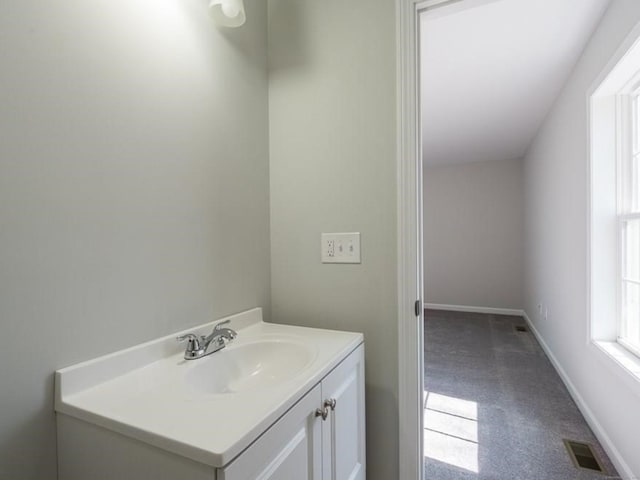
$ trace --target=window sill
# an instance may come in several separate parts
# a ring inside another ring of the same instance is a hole
[[[600,351],[606,355],[614,365],[619,373],[625,373],[625,377],[632,382],[637,392],[640,392],[640,357],[638,357],[616,342],[612,341],[593,341],[593,343]]]

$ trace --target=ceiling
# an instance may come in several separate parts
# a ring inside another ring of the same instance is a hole
[[[496,160],[518,159],[523,156],[607,7],[610,0],[464,0],[424,12],[421,16],[421,64],[423,151],[425,165],[434,165]]]

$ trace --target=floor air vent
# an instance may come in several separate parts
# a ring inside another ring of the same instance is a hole
[[[517,333],[518,332],[528,332],[528,328],[524,325],[515,325],[514,327]]]
[[[590,445],[585,443],[564,439],[563,441],[571,459],[575,466],[579,468],[597,472],[604,473],[604,470],[601,463]]]

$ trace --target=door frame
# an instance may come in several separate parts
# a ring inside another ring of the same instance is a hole
[[[424,315],[422,298],[423,293],[422,230],[422,176],[419,94],[419,12],[432,0],[396,0],[397,118],[397,153],[398,279],[398,361],[399,375],[398,396],[399,418],[399,480],[423,480],[423,420],[422,407],[424,386],[423,323]],[[420,310],[416,317],[415,300],[419,301]]]
[[[419,18],[422,11],[466,0],[396,0],[397,140],[397,180],[398,298],[398,364],[399,372],[398,397],[399,419],[399,480],[423,480],[424,473],[423,418],[424,360],[423,245],[423,183],[420,106],[420,77]],[[416,316],[415,301],[419,301],[419,311]]]

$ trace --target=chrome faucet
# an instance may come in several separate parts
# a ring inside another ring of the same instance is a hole
[[[229,320],[216,324],[212,333],[208,336],[199,336],[190,333],[176,338],[180,342],[187,340],[188,341],[184,356],[185,360],[191,360],[198,359],[216,352],[225,347],[227,342],[231,341],[237,337],[237,332],[229,328],[222,328],[222,326],[230,323],[230,319]]]

